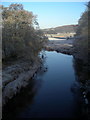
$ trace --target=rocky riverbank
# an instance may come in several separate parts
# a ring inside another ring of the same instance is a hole
[[[54,37],[54,41],[52,37],[52,40],[50,37],[50,39],[45,46],[45,49],[49,51],[55,51],[60,52],[66,54],[72,55],[74,52],[73,43],[74,39],[68,39],[70,40],[62,39],[55,39]]]
[[[13,63],[13,65],[10,65],[3,68],[2,77],[2,83],[3,87],[2,85],[3,100],[2,103],[3,101],[3,105],[5,105],[8,101],[10,99],[18,93],[20,92],[21,88],[23,88],[27,86],[28,84],[29,82],[30,84],[30,79],[34,77],[37,73],[37,72],[41,67],[42,63],[41,59],[37,59],[39,60],[35,60],[33,64],[30,63],[30,61],[24,60],[17,61],[16,63]]]

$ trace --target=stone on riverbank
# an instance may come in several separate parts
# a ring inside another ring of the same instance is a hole
[[[26,87],[30,81],[30,80],[36,73],[40,67],[41,65],[41,61],[39,60],[35,61],[32,67],[31,64],[28,62],[24,62],[15,64],[5,68],[3,71],[3,78],[2,76],[3,80],[2,79],[3,86],[3,105],[5,105],[8,101],[10,99],[15,95],[20,92],[21,88]]]
[[[62,39],[60,40],[53,40],[47,41],[49,42],[45,45],[45,49],[49,51],[55,51],[60,52],[66,54],[72,55],[74,51],[73,46],[73,41],[75,40],[71,39],[69,40],[63,39],[65,40]],[[53,39],[53,38],[52,37],[52,39]]]

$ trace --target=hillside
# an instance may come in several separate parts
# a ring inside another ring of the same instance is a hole
[[[61,26],[53,28],[42,29],[44,30],[42,31],[46,34],[54,34],[61,33],[65,33],[70,32],[68,33],[75,32],[76,32],[76,30],[78,26],[79,25],[64,25],[66,26]]]

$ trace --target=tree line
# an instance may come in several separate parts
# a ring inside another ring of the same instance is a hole
[[[75,37],[76,37],[76,41],[75,39],[74,44],[75,52],[77,53],[74,55],[78,57],[76,58],[80,58],[83,62],[84,64],[88,64],[88,60],[90,60],[90,47],[89,43],[90,39],[90,33],[89,35],[90,31],[90,2],[88,2],[88,4],[86,6],[86,10],[85,11],[80,18],[78,22],[78,26]]]
[[[23,5],[21,4],[12,4],[8,7],[0,6],[0,7],[2,11],[2,54],[3,60],[12,57],[18,57],[16,58],[25,57],[29,57],[32,61],[36,57],[43,47],[43,45],[45,41],[46,40],[42,31],[40,29],[39,31],[39,25],[37,21],[37,16],[33,14],[33,12],[26,11],[23,7]],[[36,29],[37,27],[38,29]],[[36,28],[35,27],[36,25]]]
[[[89,45],[90,37],[90,2],[88,2],[86,6],[86,10],[84,12],[81,16],[78,22],[78,26],[77,31],[75,37],[76,39],[74,41],[74,51],[75,51],[74,55],[75,59],[74,60],[76,61],[74,61],[76,73],[78,75],[78,79],[82,84],[83,82],[84,86],[87,84],[90,79],[90,61],[89,63],[90,59],[90,43]],[[87,88],[86,89],[85,87],[86,91],[88,91]]]

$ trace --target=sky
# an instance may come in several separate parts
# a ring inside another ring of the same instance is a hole
[[[86,8],[85,4],[87,3],[85,2],[21,2],[21,4],[23,4],[25,10],[32,11],[34,15],[37,15],[37,19],[41,29],[49,28],[54,27],[65,25],[77,24],[80,17],[85,10]],[[12,3],[8,2],[3,2],[2,4],[5,6],[8,6]],[[19,2],[14,2],[17,3]]]

